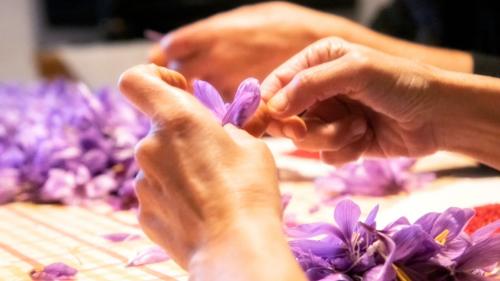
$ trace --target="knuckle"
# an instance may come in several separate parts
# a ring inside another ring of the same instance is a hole
[[[359,71],[366,71],[370,70],[372,65],[370,56],[365,52],[361,50],[354,50],[349,53],[349,57],[351,65],[357,69]]]
[[[159,146],[160,146],[159,142],[156,137],[149,136],[144,138],[135,146],[135,152],[136,158],[140,166],[145,167],[144,163],[147,163],[150,159],[154,158],[157,153],[159,150]]]
[[[299,73],[295,78],[295,82],[297,87],[303,87],[303,86],[312,84],[314,81],[314,76],[312,72],[307,70]]]
[[[169,107],[162,111],[159,111],[153,119],[159,124],[159,126],[163,127],[170,131],[170,133],[175,134],[188,131],[200,125],[199,112],[196,112],[193,108],[188,105],[182,106],[184,105],[180,104],[174,108]]]

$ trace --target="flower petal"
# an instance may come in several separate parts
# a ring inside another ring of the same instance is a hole
[[[170,258],[163,249],[157,246],[151,246],[153,247],[146,248],[141,250],[135,254],[135,256],[130,259],[127,264],[127,267],[135,266],[139,266],[149,264],[157,263],[169,260]]]
[[[46,266],[40,270],[33,270],[30,272],[30,276],[33,281],[54,281],[73,280],[78,272],[77,270],[63,263],[54,263]]]
[[[500,260],[500,235],[497,234],[492,236],[477,243],[467,248],[461,256],[457,258],[456,263],[456,271],[470,272],[474,270],[481,269],[485,268],[499,262]]]
[[[489,237],[499,229],[500,229],[500,220],[497,220],[477,230],[473,233],[471,237],[474,243],[475,242],[476,243],[481,241]]]
[[[222,121],[223,125],[230,123],[238,127],[240,127],[244,124],[246,120],[252,116],[257,109],[260,103],[260,86],[258,80],[254,78],[248,78],[241,83],[236,93],[233,101],[230,105],[225,116]]]
[[[339,202],[336,207],[334,213],[334,217],[337,224],[344,237],[344,241],[349,244],[354,230],[360,217],[361,211],[358,205],[351,200],[346,199]]]
[[[193,85],[194,89],[194,96],[204,105],[213,112],[219,121],[222,121],[226,113],[226,107],[222,98],[218,91],[209,83],[205,81],[200,80],[196,80]]]
[[[109,233],[111,234],[107,234],[100,236],[103,238],[111,242],[116,242],[114,243],[139,239],[141,236],[137,234],[125,233]]]

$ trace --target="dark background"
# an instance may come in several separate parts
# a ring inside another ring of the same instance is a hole
[[[117,40],[138,38],[143,37],[144,30],[148,29],[165,32],[182,25],[221,11],[228,10],[242,5],[267,1],[228,0],[108,0],[44,0],[43,7],[45,11],[47,28],[62,28],[71,27],[96,28],[96,36],[108,40]],[[301,1],[288,1],[326,11],[354,10],[355,0],[303,0]]]

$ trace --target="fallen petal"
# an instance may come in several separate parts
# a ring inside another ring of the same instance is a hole
[[[157,246],[153,246],[141,250],[137,252],[135,256],[130,259],[127,264],[127,267],[138,266],[149,264],[159,263],[165,261],[169,260],[170,258],[163,249]]]

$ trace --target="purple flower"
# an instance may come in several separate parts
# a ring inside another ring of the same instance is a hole
[[[375,257],[372,252],[366,250],[371,246],[375,239],[375,235],[367,231],[359,225],[358,221],[361,213],[360,207],[350,200],[342,200],[335,209],[334,218],[337,225],[332,225],[324,223],[306,224],[287,229],[287,233],[290,237],[302,239],[289,241],[293,252],[295,252],[299,262],[311,280],[318,280],[334,273],[344,273],[349,272],[355,275],[359,272],[363,272],[366,268],[374,265],[375,261]],[[370,213],[364,223],[373,227],[375,223],[375,218],[378,211],[378,205]],[[315,257],[314,261],[310,258],[311,255]]]
[[[135,256],[131,258],[127,264],[127,267],[138,266],[149,264],[157,263],[169,260],[170,258],[163,249],[157,246],[153,246],[141,250],[135,254]]]
[[[77,270],[63,263],[54,263],[44,267],[43,269],[39,270],[33,270],[30,272],[30,276],[33,281],[55,281],[74,280],[74,278],[78,272]]]
[[[113,202],[115,206],[127,208],[136,206],[136,202],[130,189],[130,183],[138,170],[134,163],[133,154],[134,145],[147,133],[149,126],[147,119],[134,109],[115,91],[107,89],[93,93],[82,84],[59,80],[53,82],[41,83],[30,86],[0,84],[0,109],[3,113],[0,117],[0,180],[4,183],[0,187],[0,204],[15,200],[22,201],[77,204],[90,199],[103,199]],[[127,203],[117,203],[123,198]],[[120,197],[123,193],[127,197]]]
[[[419,187],[435,178],[434,174],[430,173],[416,174],[410,171],[411,166],[414,164],[415,160],[403,158],[397,159],[380,159],[376,160],[370,159],[366,159],[359,162],[354,162],[346,165],[334,171],[330,174],[324,177],[319,178],[315,181],[316,189],[324,199],[325,201],[329,201],[339,195],[343,195],[347,194],[354,195],[385,196],[384,195],[394,194],[414,188]]]
[[[232,103],[225,103],[217,90],[207,82],[200,80],[194,81],[194,94],[197,99],[209,109],[210,109],[220,123],[221,125],[230,124],[240,127],[252,116],[259,106],[260,100],[260,86],[258,80],[253,78],[248,78],[241,83],[238,88]]]
[[[500,220],[480,229],[469,237],[463,230],[473,214],[471,209],[448,208],[444,213],[428,213],[412,224],[403,216],[380,230],[377,230],[375,220],[378,208],[373,209],[364,222],[359,222],[360,208],[351,200],[342,200],[336,206],[334,214],[335,225],[324,223],[305,224],[285,229],[287,233],[293,240],[289,241],[292,252],[310,280],[347,280],[384,281],[467,280],[491,280],[494,268],[500,260],[500,235],[494,233],[500,228]]]

